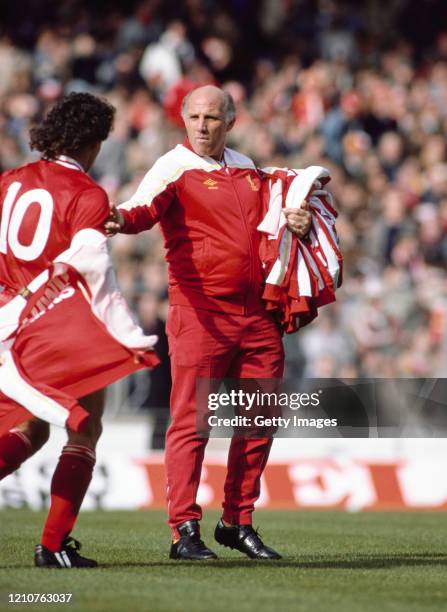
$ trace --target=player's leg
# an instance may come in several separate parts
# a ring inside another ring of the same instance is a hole
[[[34,417],[26,421],[16,425],[8,431],[0,436],[0,480],[18,469],[22,463],[40,449],[47,442],[49,435],[49,424]]]
[[[101,422],[104,404],[104,391],[101,390],[79,400],[80,404],[91,414],[87,426],[83,433],[68,431],[68,440],[63,449],[51,483],[51,505],[44,527],[40,546],[36,547],[36,564],[42,567],[93,567],[97,565],[94,561],[80,556],[77,552],[77,548],[72,547],[68,537],[75,523],[82,503],[90,483],[95,462],[95,448],[102,431],[102,426]]]
[[[216,528],[215,537],[219,543],[235,548],[253,558],[270,559],[279,559],[280,555],[265,545],[251,526],[255,502],[259,498],[261,477],[267,462],[272,443],[272,437],[234,437],[231,442],[228,459],[228,469],[224,489],[223,517]],[[236,379],[271,379],[278,380],[282,378],[284,365],[284,353],[280,331],[268,313],[253,315],[248,321],[241,345],[241,351],[233,366],[230,376]],[[265,389],[269,392],[275,389]],[[271,383],[275,388],[275,382]]]

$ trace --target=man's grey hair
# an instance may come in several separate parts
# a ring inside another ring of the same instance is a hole
[[[236,110],[234,100],[232,96],[227,91],[222,91],[223,97],[223,109],[226,125],[230,124],[234,120],[236,116]],[[193,90],[185,95],[182,101],[181,110],[181,116],[185,119],[187,115],[187,107],[189,99],[191,95],[195,90]]]

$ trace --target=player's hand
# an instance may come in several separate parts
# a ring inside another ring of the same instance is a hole
[[[111,207],[109,216],[104,225],[105,230],[107,237],[113,237],[116,233],[120,232],[124,225],[124,220],[122,215],[115,205],[112,205]]]
[[[300,238],[305,237],[309,231],[311,226],[311,215],[307,201],[305,201],[300,208],[284,208],[282,211],[286,217],[288,229]]]

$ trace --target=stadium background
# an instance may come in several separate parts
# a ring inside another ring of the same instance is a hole
[[[447,159],[446,155],[447,101],[447,9],[443,0],[338,1],[324,0],[236,0],[224,2],[205,0],[127,2],[26,0],[19,3],[6,0],[0,6],[0,167],[6,169],[36,158],[28,149],[28,127],[63,93],[83,90],[105,95],[118,109],[114,132],[105,144],[92,173],[116,203],[126,200],[155,159],[183,138],[178,112],[181,98],[192,87],[213,81],[231,92],[237,103],[238,119],[228,144],[254,158],[259,165],[301,167],[317,163],[329,167],[339,215],[338,229],[346,263],[345,281],[336,304],[323,309],[315,322],[300,333],[286,338],[287,377],[396,377],[436,378],[445,376],[447,361]],[[279,440],[275,443],[261,505],[276,508],[443,508],[447,502],[446,453],[442,440]],[[169,373],[166,361],[150,378],[146,373],[114,386],[109,394],[105,432],[98,449],[98,464],[85,508],[134,508],[164,505],[161,446],[167,415]],[[146,329],[161,334],[160,350],[165,353],[166,273],[162,240],[158,228],[138,236],[116,236],[111,243],[120,285]],[[0,484],[0,507],[42,507],[46,504],[49,478],[64,435],[56,431],[50,444],[20,470]],[[210,445],[200,498],[205,505],[219,506],[226,441],[216,440]]]

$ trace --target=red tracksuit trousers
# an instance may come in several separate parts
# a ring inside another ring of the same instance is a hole
[[[213,312],[181,305],[172,305],[169,310],[167,326],[172,369],[171,424],[167,432],[166,451],[168,522],[175,538],[177,534],[175,527],[186,520],[201,519],[202,511],[196,500],[207,438],[200,437],[197,432],[196,411],[196,378],[281,378],[283,374],[284,356],[281,334],[271,316],[263,310],[250,315],[237,315]],[[233,438],[230,446],[224,491],[223,520],[233,524],[250,524],[255,502],[260,494],[260,477],[266,465],[272,442],[272,438]]]

